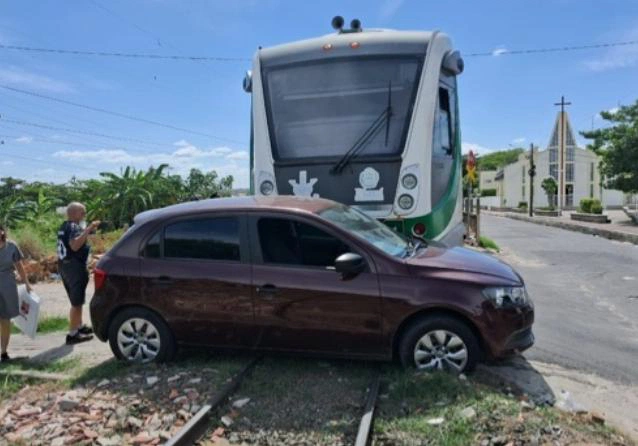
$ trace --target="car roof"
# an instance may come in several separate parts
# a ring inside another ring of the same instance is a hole
[[[220,198],[186,202],[147,211],[137,214],[133,222],[137,225],[152,220],[162,219],[168,217],[211,211],[270,210],[284,210],[305,213],[312,213],[316,214],[326,209],[339,205],[336,202],[322,198],[279,195],[270,197],[258,196],[251,196]]]

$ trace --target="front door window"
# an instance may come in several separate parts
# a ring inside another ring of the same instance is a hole
[[[370,267],[355,277],[344,278],[334,270],[335,259],[345,253],[354,251],[352,244],[333,235],[317,225],[290,218],[264,216],[253,220],[252,227],[258,236],[258,250],[253,268],[253,282],[255,286],[256,300],[255,323],[260,346],[273,349],[321,351],[326,352],[379,354],[383,347],[380,341],[381,331],[380,319],[381,303],[378,280]]]

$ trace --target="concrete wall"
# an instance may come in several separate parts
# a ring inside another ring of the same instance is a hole
[[[593,191],[593,198],[601,199],[603,206],[621,206],[626,200],[625,196],[621,191],[603,189],[601,198],[600,175],[598,167],[599,159],[593,152],[576,148],[574,161],[573,202],[575,207],[579,206],[580,199],[590,197]],[[504,175],[499,186],[500,198],[500,206],[509,207],[517,207],[519,202],[529,202],[530,189],[528,172],[529,168],[529,162],[525,153],[520,156],[518,161],[507,166],[503,169]],[[549,176],[549,151],[545,150],[535,153],[536,173],[534,180],[534,207],[544,207],[549,205],[548,199],[541,185],[542,181]],[[594,169],[593,182],[591,176],[592,162]]]
[[[492,189],[496,189],[495,176],[497,171],[479,171],[479,190]]]

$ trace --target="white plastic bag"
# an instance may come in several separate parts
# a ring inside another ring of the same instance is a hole
[[[40,308],[40,297],[35,294],[34,292],[28,293],[25,285],[19,285],[18,290],[19,306],[20,314],[16,317],[12,319],[13,323],[26,335],[33,339],[35,338],[38,324]]]

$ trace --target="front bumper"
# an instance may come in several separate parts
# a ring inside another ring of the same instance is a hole
[[[490,303],[488,308],[484,308],[481,331],[482,331],[485,349],[488,356],[494,358],[503,358],[526,350],[534,344],[535,338],[532,330],[532,326],[534,321],[534,308],[531,304],[523,307],[503,309],[496,309]]]

